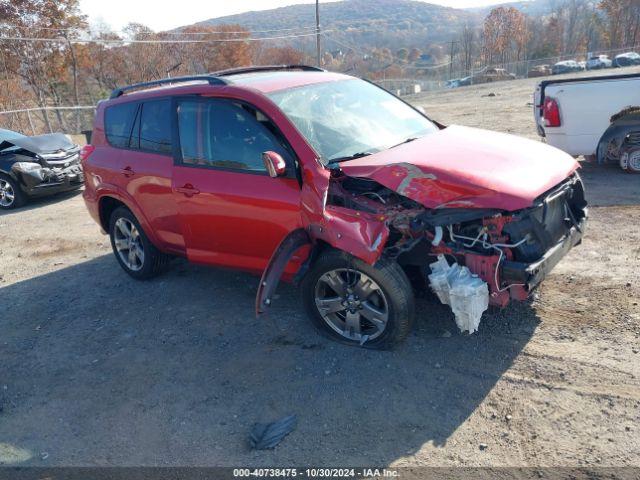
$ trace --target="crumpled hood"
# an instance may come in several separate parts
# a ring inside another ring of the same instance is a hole
[[[68,139],[63,133],[53,133],[49,134],[27,137],[21,137],[3,141],[0,145],[0,151],[14,147],[18,147],[36,154],[44,154],[56,152],[62,150],[70,150],[76,148],[75,144]]]
[[[369,178],[429,208],[489,208],[513,211],[531,206],[534,199],[566,178],[579,167],[577,161],[567,154],[543,143],[516,136],[462,126],[451,126],[437,132],[405,144],[362,158],[341,163],[340,168],[347,176]]]

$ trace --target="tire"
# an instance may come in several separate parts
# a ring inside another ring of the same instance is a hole
[[[0,209],[9,210],[23,206],[26,202],[27,198],[23,191],[20,188],[17,182],[9,176],[0,174]]]
[[[625,150],[620,156],[620,165],[623,170],[628,173],[633,174],[640,174],[640,148]]]
[[[125,272],[137,280],[145,280],[155,277],[164,270],[170,258],[167,254],[160,252],[149,240],[136,218],[130,210],[124,207],[119,207],[111,214],[109,225],[109,234],[113,251],[118,262]],[[125,232],[128,228],[131,235],[128,238]]]
[[[414,299],[411,285],[404,272],[396,262],[382,258],[373,266],[343,252],[335,250],[327,250],[319,256],[305,276],[301,285],[304,307],[312,322],[322,335],[348,345],[381,350],[393,348],[407,336],[412,327],[414,312]],[[324,312],[320,311],[324,305]]]

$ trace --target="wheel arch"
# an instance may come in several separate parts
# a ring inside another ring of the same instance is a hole
[[[627,134],[640,129],[640,106],[630,106],[613,115],[610,119],[610,124],[601,137],[598,142],[596,152],[597,163],[605,163],[607,160],[606,156],[607,152],[605,148],[611,141],[618,139],[623,139]]]
[[[140,224],[148,238],[155,247],[159,249],[159,243],[155,233],[144,215],[138,208],[126,201],[119,195],[113,193],[109,193],[100,196],[98,200],[98,210],[101,228],[107,233],[109,230],[109,222],[112,214],[117,208],[122,207],[127,208],[136,218]]]
[[[8,178],[20,184],[20,180],[10,168],[8,169],[2,167],[4,166],[0,165],[0,177],[3,177]]]
[[[117,208],[121,206],[130,209],[126,204],[119,199],[109,195],[105,195],[99,199],[98,206],[100,225],[104,231],[109,231],[109,223],[111,215]]]

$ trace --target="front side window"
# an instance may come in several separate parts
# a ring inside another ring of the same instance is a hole
[[[382,89],[362,80],[350,79],[309,85],[271,93],[269,97],[282,110],[321,157],[322,162],[326,164],[334,160],[382,151],[409,140],[421,137],[437,131],[437,127],[420,113]]]
[[[106,108],[105,113],[105,133],[108,141],[112,146],[120,148],[128,148],[133,124],[135,120],[138,104],[134,102],[115,105]]]
[[[178,127],[183,164],[216,167],[258,172],[266,172],[261,155],[267,151],[274,151],[282,155],[287,160],[290,156],[271,127],[269,120],[259,112],[243,104],[221,99],[212,99],[208,100],[187,100],[180,102],[178,109]]]

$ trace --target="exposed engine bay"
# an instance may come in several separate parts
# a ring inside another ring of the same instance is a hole
[[[383,186],[371,179],[345,176],[340,170],[333,169],[325,207],[329,210],[334,208],[353,210],[370,221],[384,222],[389,232],[382,254],[397,261],[402,267],[415,266],[420,268],[432,289],[442,302],[451,306],[460,329],[471,333],[477,329],[482,313],[491,305],[506,306],[511,299],[524,300],[570,248],[580,243],[587,215],[583,186],[579,176],[575,174],[538,197],[531,207],[511,212],[494,209],[472,208],[438,208],[430,209]]]

